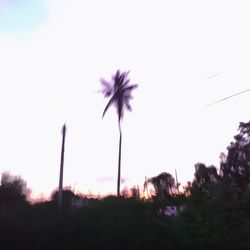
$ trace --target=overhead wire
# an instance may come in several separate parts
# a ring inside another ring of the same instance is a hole
[[[250,90],[250,89],[245,89],[247,90],[242,91],[226,97],[221,99],[205,105],[207,107],[215,104],[226,100],[236,96],[244,93]]]

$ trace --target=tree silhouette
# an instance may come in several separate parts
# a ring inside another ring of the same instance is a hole
[[[215,166],[211,166],[207,167],[204,163],[196,163],[195,166],[195,179],[193,183],[193,185],[195,185],[198,187],[203,187],[210,184],[215,183],[219,180],[220,176],[218,175],[217,170]]]
[[[238,129],[240,132],[234,137],[235,141],[230,144],[227,149],[228,153],[225,160],[221,162],[220,168],[223,179],[226,183],[233,183],[238,188],[240,193],[248,188],[250,183],[250,122],[245,123],[241,122]]]
[[[148,185],[149,183],[153,185],[155,191],[155,195],[157,199],[162,200],[164,200],[172,194],[173,194],[173,190],[175,187],[175,181],[174,177],[171,174],[164,172],[157,176],[147,179],[145,185]]]
[[[105,98],[110,96],[110,99],[105,108],[102,116],[103,118],[105,114],[108,109],[111,105],[114,105],[117,111],[118,119],[119,135],[120,133],[119,140],[119,144],[118,167],[117,190],[117,196],[120,196],[120,187],[121,165],[121,150],[122,138],[121,121],[123,117],[125,109],[131,111],[132,109],[129,103],[130,99],[132,99],[132,95],[131,94],[132,90],[136,88],[138,86],[137,84],[129,85],[130,80],[128,77],[129,72],[125,72],[121,73],[120,73],[119,69],[109,82],[103,79],[101,79],[101,83],[103,86],[102,94],[103,93]]]
[[[75,200],[80,198],[80,196],[74,194],[74,192],[69,189],[64,189],[62,192],[62,198],[61,209],[63,209],[63,211],[69,210],[70,208],[74,206],[74,202]],[[54,204],[58,204],[59,196],[59,192],[60,191],[56,190],[52,192],[51,196],[51,200]]]
[[[27,188],[26,183],[20,176],[13,176],[8,173],[9,172],[4,172],[2,175],[0,183],[0,208],[1,214],[5,214],[7,207],[9,211],[11,207],[12,208],[17,207],[17,205],[23,205],[27,203],[27,198],[31,191]]]

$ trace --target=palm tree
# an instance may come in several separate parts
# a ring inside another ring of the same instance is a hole
[[[103,92],[105,98],[106,97],[110,97],[110,99],[105,108],[102,116],[103,118],[105,114],[109,107],[113,104],[115,107],[117,111],[118,119],[118,124],[120,137],[119,138],[119,145],[118,166],[117,190],[117,196],[120,196],[120,188],[121,166],[121,150],[122,138],[121,121],[123,117],[125,109],[131,111],[132,109],[129,103],[130,99],[132,99],[132,95],[131,94],[132,90],[136,88],[138,86],[137,84],[129,85],[130,80],[128,77],[129,72],[124,72],[122,73],[118,70],[114,76],[112,78],[110,82],[107,81],[103,79],[101,79],[101,83],[103,86],[102,94]]]

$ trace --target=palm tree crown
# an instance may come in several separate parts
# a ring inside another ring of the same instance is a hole
[[[134,89],[138,86],[137,84],[129,85],[130,79],[128,79],[129,70],[128,72],[126,72],[120,73],[119,69],[114,76],[113,76],[111,81],[109,82],[101,78],[101,82],[103,86],[104,87],[102,91],[104,95],[104,97],[111,97],[105,108],[103,112],[103,118],[108,108],[113,104],[114,104],[116,108],[118,117],[118,121],[120,124],[120,121],[123,117],[125,108],[130,111],[132,110],[131,106],[130,106],[129,102],[132,97],[131,93],[133,89]]]

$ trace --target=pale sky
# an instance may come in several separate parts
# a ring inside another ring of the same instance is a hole
[[[174,174],[174,168],[178,171],[179,180],[183,185],[193,178],[195,163],[202,162],[219,166],[219,154],[225,151],[236,133],[240,121],[249,121],[250,91],[238,96],[210,106],[205,105],[249,88],[250,42],[249,30],[250,20],[248,1],[185,1],[93,0],[0,0],[0,113],[1,117],[0,130],[0,172],[7,171],[14,175],[21,175],[33,192],[31,196],[49,195],[58,185],[61,142],[61,128],[64,122],[68,128],[66,138],[64,185],[86,193],[90,192],[103,194],[116,191],[118,144],[119,138],[116,113],[113,107],[101,118],[103,110],[107,102],[98,91],[101,88],[99,78],[110,79],[117,69],[124,71],[130,70],[131,83],[138,83],[140,87],[133,92],[132,113],[126,113],[123,120],[122,177],[127,180],[122,186],[143,185],[144,178],[154,176],[164,171]]]

